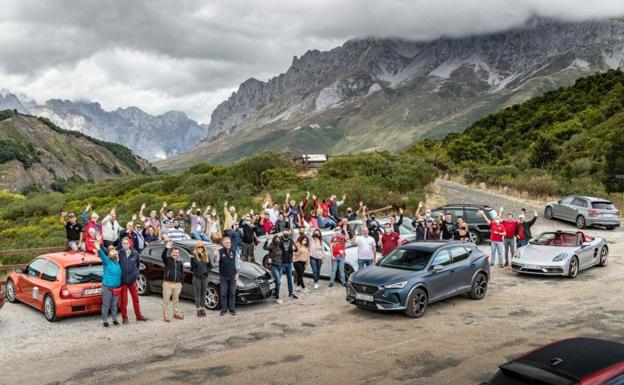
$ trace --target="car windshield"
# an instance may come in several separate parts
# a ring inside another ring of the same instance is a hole
[[[425,269],[432,255],[431,251],[420,250],[416,249],[396,249],[379,263],[379,266],[406,270],[419,271]]]
[[[593,209],[608,210],[616,210],[615,206],[610,202],[605,201],[603,202],[592,202],[592,207]]]
[[[578,244],[578,235],[569,233],[554,232],[552,233],[543,233],[536,237],[532,242],[532,244],[537,245],[546,246],[569,247],[576,247]]]
[[[71,284],[90,283],[94,282],[98,283],[102,281],[103,273],[103,268],[102,264],[90,264],[88,265],[84,265],[68,267],[66,270],[66,283]]]

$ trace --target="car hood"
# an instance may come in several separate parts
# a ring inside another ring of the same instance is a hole
[[[240,268],[240,275],[251,279],[255,279],[263,276],[267,274],[268,270],[265,269],[257,264],[241,261]]]
[[[372,265],[364,269],[358,271],[351,275],[351,282],[356,283],[380,286],[397,282],[406,281],[411,279],[423,273],[423,271],[410,271],[391,268],[381,267],[376,265]]]
[[[563,247],[551,246],[533,245],[530,244],[518,250],[522,261],[548,262],[553,260],[553,258],[563,253],[570,254],[574,252],[575,248],[573,247]]]

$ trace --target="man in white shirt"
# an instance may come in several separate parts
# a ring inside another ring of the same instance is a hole
[[[269,203],[268,201],[264,203],[263,207],[264,211],[268,216],[269,221],[270,221],[275,225],[278,219],[279,213],[279,206],[278,204],[274,204],[272,208],[268,207]]]
[[[116,210],[112,209],[110,213],[103,219],[102,224],[102,232],[104,247],[108,247],[111,245],[117,247],[119,239],[119,234],[121,230],[120,226],[116,218]]]
[[[362,236],[359,237],[355,234],[351,241],[356,244],[358,249],[358,270],[362,269],[373,264],[377,258],[377,253],[375,241],[373,237],[369,236],[369,232],[365,225],[362,228]]]

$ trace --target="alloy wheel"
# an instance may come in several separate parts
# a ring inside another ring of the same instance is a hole
[[[479,299],[481,299],[486,295],[488,286],[487,278],[482,274],[479,274],[475,283],[474,292],[474,298]]]
[[[52,299],[48,294],[45,298],[44,303],[44,312],[45,316],[48,321],[54,321],[56,318],[54,301]]]
[[[427,299],[426,294],[421,290],[419,290],[415,293],[413,301],[414,315],[418,316],[422,315],[426,309],[427,305]]]
[[[138,278],[137,279],[137,291],[139,295],[143,295],[146,293],[147,283],[147,279],[144,274],[139,274]]]
[[[577,218],[576,222],[577,228],[582,229],[584,229],[586,226],[586,222],[583,216],[581,215],[580,214]]]
[[[211,310],[213,310],[218,309],[219,305],[219,295],[220,295],[216,287],[211,285],[207,288],[206,295],[206,307]]]
[[[603,247],[601,250],[600,255],[600,264],[601,266],[605,266],[606,265],[608,260],[607,255],[608,257],[608,251],[607,247]]]
[[[545,212],[545,217],[548,219],[552,219],[553,217],[553,212],[551,207],[546,207]]]
[[[576,258],[572,258],[570,262],[570,271],[569,275],[573,278],[577,276],[578,272],[578,262]]]
[[[469,236],[470,242],[474,244],[478,244],[479,242],[479,236],[476,232],[472,231],[469,231]]]
[[[6,285],[7,293],[7,300],[12,303],[16,302],[15,288],[14,284],[12,280],[9,280]]]

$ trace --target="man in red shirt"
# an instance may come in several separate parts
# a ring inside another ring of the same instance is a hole
[[[382,250],[382,256],[386,256],[395,249],[399,245],[400,239],[399,234],[393,231],[391,223],[387,223],[384,227],[384,232],[380,238],[380,242]]]
[[[489,219],[482,209],[479,211],[486,221],[490,226],[491,257],[490,265],[493,266],[496,262],[496,257],[498,254],[499,263],[499,267],[503,269],[503,260],[504,238],[506,233],[505,228],[502,223],[500,218],[497,214],[492,221]],[[501,207],[499,212],[503,212],[503,207]]]
[[[515,252],[515,247],[516,241],[515,239],[518,225],[518,221],[514,219],[513,213],[509,212],[506,219],[503,220],[502,223],[505,229],[504,245],[505,261],[505,266],[509,266],[509,262],[513,256]],[[502,212],[500,214],[502,217]]]
[[[346,283],[344,270],[346,251],[347,232],[341,227],[336,227],[334,236],[330,240],[330,246],[332,254],[332,267],[329,287],[333,287],[337,273],[339,273],[342,285],[346,287]]]

